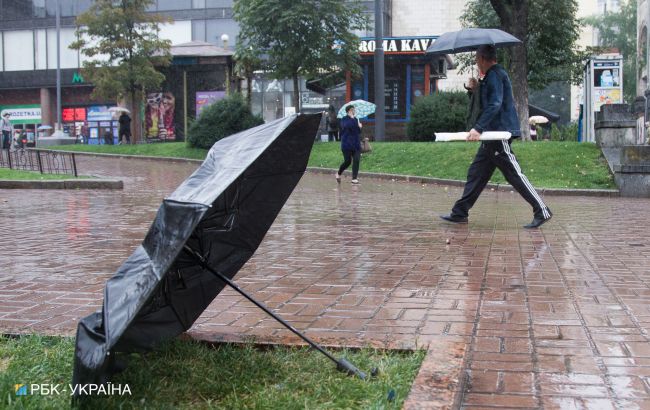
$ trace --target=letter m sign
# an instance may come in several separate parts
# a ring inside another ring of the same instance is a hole
[[[80,73],[76,72],[73,74],[72,83],[84,83],[84,80]]]

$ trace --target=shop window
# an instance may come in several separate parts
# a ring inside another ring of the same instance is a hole
[[[420,97],[424,96],[425,92],[425,69],[423,65],[414,65],[411,69],[411,105],[415,104]]]
[[[192,8],[195,9],[204,9],[206,4],[206,1],[204,0],[192,0]]]

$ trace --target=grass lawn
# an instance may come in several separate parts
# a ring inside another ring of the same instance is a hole
[[[79,144],[49,147],[49,148],[68,151],[106,153],[114,154],[133,155],[168,157],[195,159],[204,159],[208,150],[187,147],[185,143],[181,142],[175,142],[173,143],[155,143],[143,144],[121,145],[91,145]]]
[[[615,185],[606,162],[598,147],[589,143],[541,141],[537,142],[517,142],[513,143],[513,149],[524,172],[535,187],[546,188],[614,189]],[[465,180],[468,167],[478,147],[478,143],[459,142],[453,143],[373,142],[373,153],[362,156],[361,171],[379,172],[460,180]],[[190,148],[180,143],[167,143],[109,146],[80,145],[55,147],[56,149],[141,155],[176,157],[200,159],[205,158],[206,150]],[[318,142],[314,145],[308,165],[314,167],[338,168],[342,160],[339,144]],[[498,183],[506,183],[502,175],[498,170],[494,175],[492,181]]]
[[[54,180],[71,179],[75,179],[74,175],[64,174],[41,174],[38,172],[17,170],[4,168],[0,168],[0,180]],[[80,176],[79,178],[85,178]]]
[[[381,371],[377,377],[364,381],[337,371],[334,365],[321,354],[304,348],[274,347],[262,350],[249,345],[222,345],[211,347],[197,342],[176,340],[149,354],[134,354],[126,371],[113,377],[113,385],[129,386],[131,396],[97,396],[83,402],[83,407],[93,409],[160,409],[164,408],[201,409],[215,408],[226,409],[339,409],[351,408],[400,409],[426,352],[388,352],[371,350],[336,352],[366,372],[376,366]],[[74,339],[40,336],[15,338],[0,337],[0,408],[51,409],[69,408],[70,398],[68,385],[71,381],[74,346]],[[37,395],[15,396],[14,384],[31,384],[58,384],[68,392],[57,395]],[[394,400],[387,399],[394,390]]]
[[[615,185],[606,162],[599,148],[593,144],[572,142],[517,142],[512,143],[512,148],[525,174],[536,188],[567,188],[614,189]],[[379,172],[460,180],[465,180],[468,168],[478,148],[478,142],[427,143],[423,142],[372,142],[373,152],[363,156],[360,167],[361,171]],[[338,143],[315,143],[308,166],[318,167],[337,168],[343,160]],[[503,176],[498,170],[493,174],[492,182],[505,183]]]

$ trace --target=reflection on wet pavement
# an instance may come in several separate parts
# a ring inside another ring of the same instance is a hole
[[[438,221],[438,214],[447,212],[461,190],[437,186],[366,179],[357,187],[344,180],[339,188],[331,175],[305,175],[255,255],[235,278],[243,287],[311,337],[325,344],[430,349],[405,408],[434,408],[454,402],[465,407],[650,408],[650,346],[647,334],[650,326],[650,249],[648,213],[650,201],[641,199],[561,197],[546,198],[554,213],[553,221],[536,232],[520,228],[532,218],[529,207],[517,194],[486,191],[472,212],[469,225],[457,226]],[[0,190],[0,226],[4,239],[0,270],[0,327],[3,332],[74,334],[78,319],[100,307],[104,282],[141,242],[162,200],[199,165],[194,163],[79,157],[79,169],[88,174],[123,178],[124,191],[77,190],[73,191]],[[195,338],[242,341],[252,337],[261,342],[298,343],[298,339],[233,291],[224,290],[189,331]]]

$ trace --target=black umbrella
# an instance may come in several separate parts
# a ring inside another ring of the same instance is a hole
[[[255,251],[291,193],[303,175],[322,114],[309,115],[295,115],[253,128],[221,140],[212,147],[202,165],[163,202],[143,242],[108,281],[104,293],[103,309],[82,319],[77,330],[73,384],[102,384],[121,366],[116,359],[118,353],[150,349],[190,328],[226,284],[253,300],[230,281]],[[340,369],[364,377],[363,373],[343,359],[337,360],[260,304],[253,301],[295,333],[336,362]]]
[[[452,54],[477,50],[481,45],[492,45],[496,47],[501,47],[521,44],[520,40],[510,34],[498,29],[468,28],[457,31],[444,33],[431,44],[425,52],[429,54]]]

